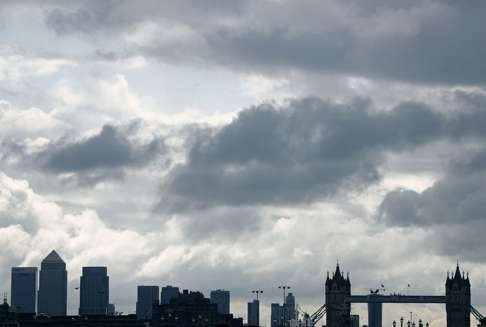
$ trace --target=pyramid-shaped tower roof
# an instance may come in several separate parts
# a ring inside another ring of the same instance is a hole
[[[339,278],[343,277],[340,270],[339,263],[339,261],[336,266],[335,274],[334,275]]]
[[[462,279],[460,270],[459,265],[459,263],[457,263],[456,270],[454,275],[454,279],[459,280],[461,280]]]
[[[63,260],[55,250],[52,250],[49,254],[49,255],[44,258],[42,262],[43,263],[64,263],[64,261]]]

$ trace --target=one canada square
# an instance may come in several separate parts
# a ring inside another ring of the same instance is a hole
[[[66,265],[62,258],[58,255],[56,251],[52,251],[42,262],[39,277],[38,309],[38,314],[45,314],[51,316],[65,316],[67,307],[67,276]]]

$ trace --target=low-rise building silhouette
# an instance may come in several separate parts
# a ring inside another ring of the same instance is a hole
[[[17,319],[16,313],[12,310],[7,301],[6,297],[5,297],[2,304],[0,304],[0,326],[3,327],[19,327],[19,323]]]
[[[220,314],[217,309],[217,304],[213,303],[200,292],[191,292],[185,290],[176,298],[171,300],[169,304],[162,304],[154,307],[151,324],[152,327],[189,327],[196,326],[201,327],[218,326],[243,327],[243,322],[242,318],[235,318],[230,314]]]

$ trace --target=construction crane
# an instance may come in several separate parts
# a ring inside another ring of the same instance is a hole
[[[486,317],[485,317],[476,309],[471,305],[470,307],[471,311],[471,312],[476,319],[477,319],[480,324],[480,325],[477,326],[481,327],[486,326]]]
[[[326,313],[326,304],[325,304],[320,307],[314,313],[310,315],[299,308],[298,307],[298,311],[302,314],[303,317],[304,327],[310,327],[314,326],[323,318]]]
[[[326,313],[327,309],[326,304],[324,304],[315,312],[310,316],[310,320],[314,323],[314,325],[322,319]]]

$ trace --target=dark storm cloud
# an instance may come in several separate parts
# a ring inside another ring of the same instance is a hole
[[[40,160],[44,163],[44,167],[48,170],[54,172],[67,172],[90,173],[86,176],[86,180],[99,181],[104,176],[115,176],[120,177],[121,172],[116,170],[127,167],[147,165],[154,159],[159,158],[163,158],[162,162],[166,161],[167,147],[162,139],[156,138],[146,143],[135,142],[129,138],[132,129],[140,128],[136,126],[130,126],[126,129],[109,125],[105,125],[99,133],[85,139],[79,140],[72,142],[62,142],[49,147],[39,155]]]
[[[362,188],[379,179],[377,168],[383,161],[383,154],[389,151],[399,151],[444,138],[455,140],[465,137],[483,137],[485,133],[486,116],[485,112],[462,112],[449,116],[441,115],[424,105],[416,103],[403,103],[389,111],[376,111],[368,100],[360,99],[344,104],[331,103],[314,98],[307,98],[294,101],[282,108],[267,104],[242,111],[235,120],[214,133],[200,133],[191,146],[186,163],[176,166],[170,173],[162,188],[161,208],[167,210],[182,210],[187,208],[223,205],[276,204],[291,204],[311,202],[334,194],[343,188]],[[403,212],[412,209],[403,207]]]
[[[483,32],[486,28],[486,3],[482,1],[455,2],[430,0],[405,2],[361,1],[298,1],[268,2],[264,1],[220,2],[158,2],[150,1],[136,2],[87,2],[76,6],[62,5],[47,11],[46,23],[60,34],[77,33],[113,33],[120,37],[147,22],[177,26],[190,30],[191,36],[186,40],[179,35],[167,42],[167,38],[155,34],[150,44],[131,44],[132,54],[153,56],[164,61],[188,61],[218,64],[247,71],[266,71],[296,69],[354,75],[424,83],[455,84],[483,84],[486,80],[486,36]],[[119,46],[116,57],[129,55],[125,46]],[[161,25],[160,31],[171,33]]]

